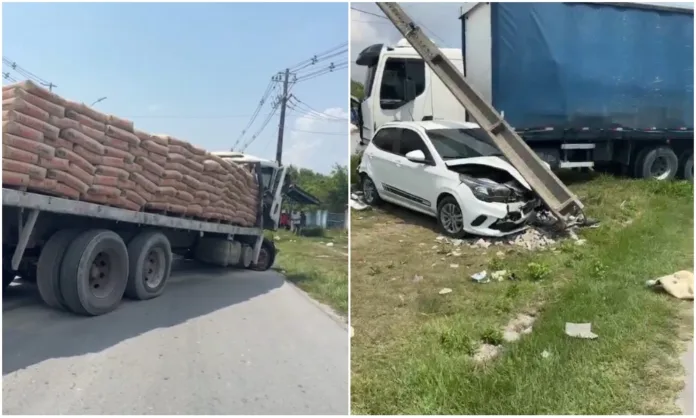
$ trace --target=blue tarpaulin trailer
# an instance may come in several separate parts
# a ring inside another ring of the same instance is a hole
[[[462,15],[462,47],[467,78],[505,117],[512,126],[519,130],[542,128],[607,128],[614,127],[676,130],[693,127],[694,43],[693,9],[622,3],[478,3]]]
[[[641,178],[670,179],[677,175],[693,181],[694,46],[693,3],[686,3],[681,7],[628,3],[474,3],[463,7],[461,12],[463,68],[468,82],[490,103],[494,106],[536,152],[553,167],[567,168],[592,167],[600,171],[619,172]]]

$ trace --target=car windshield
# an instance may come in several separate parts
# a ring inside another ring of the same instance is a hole
[[[491,142],[488,139],[481,128],[473,129],[440,129],[426,130],[427,134],[440,156],[445,160],[452,159],[469,158],[487,156],[502,156],[500,150]]]

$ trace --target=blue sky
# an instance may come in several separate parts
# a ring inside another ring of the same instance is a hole
[[[153,133],[167,133],[212,150],[227,150],[234,144],[253,113],[273,74],[348,41],[348,8],[346,3],[12,3],[3,6],[3,55],[37,76],[56,85],[55,92],[69,99],[90,103],[106,95],[94,108],[133,120],[138,128]],[[283,161],[327,173],[335,163],[347,164],[347,122],[342,119],[346,115],[348,99],[348,70],[343,69],[297,83],[291,91],[302,103],[331,117],[321,115],[303,116],[304,112],[291,109],[287,115]],[[275,158],[278,118],[277,113],[266,128],[246,150],[249,154]],[[345,53],[302,70],[298,76],[348,59]],[[246,141],[270,112],[270,99],[242,142]],[[18,79],[24,78],[3,63],[3,71]]]

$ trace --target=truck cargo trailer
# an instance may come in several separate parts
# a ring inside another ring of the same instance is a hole
[[[441,52],[465,75],[468,83],[497,110],[534,151],[553,168],[586,168],[666,181],[677,176],[693,180],[693,9],[621,3],[477,3],[462,9],[462,49],[441,48]],[[365,100],[352,104],[358,112],[356,124],[367,141],[381,125],[396,120],[469,120],[469,116],[455,98],[408,43],[403,40],[395,45],[372,44],[359,54],[355,64],[366,67]]]
[[[596,164],[601,168],[613,165],[624,167],[637,177],[673,178],[676,173],[692,180],[693,174],[694,50],[693,9],[676,8],[622,3],[478,3],[461,15],[464,74],[472,84],[551,165],[557,167],[587,167]]]

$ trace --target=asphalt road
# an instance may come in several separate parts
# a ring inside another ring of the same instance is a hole
[[[116,311],[100,317],[86,318],[51,310],[40,302],[36,289],[26,284],[11,286],[3,299],[3,414],[348,414],[348,328],[275,272],[234,272],[206,269],[183,262],[174,274],[164,295],[154,300],[142,302],[125,301]]]

